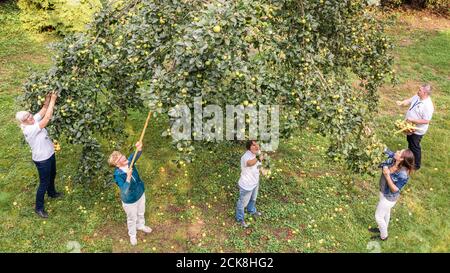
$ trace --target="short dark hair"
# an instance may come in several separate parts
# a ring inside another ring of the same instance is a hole
[[[246,143],[246,149],[249,150],[250,150],[250,148],[253,144],[254,142],[255,144],[256,140],[248,140]]]

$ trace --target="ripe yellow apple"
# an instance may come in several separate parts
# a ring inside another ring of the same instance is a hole
[[[213,30],[215,33],[219,33],[221,31],[221,27],[219,25],[215,25],[217,26],[214,26]]]

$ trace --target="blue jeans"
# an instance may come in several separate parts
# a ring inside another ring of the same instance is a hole
[[[44,198],[46,191],[49,196],[55,196],[56,192],[54,183],[56,175],[56,161],[54,153],[49,159],[42,161],[38,161],[40,162],[34,161],[37,168],[39,175],[40,182],[37,190],[36,197],[36,210],[44,210]]]
[[[236,219],[239,223],[240,222],[244,221],[244,210],[246,206],[249,214],[255,214],[257,210],[256,211],[256,206],[255,206],[259,188],[259,183],[253,190],[247,191],[239,187],[240,191],[240,196],[237,202],[236,209]]]

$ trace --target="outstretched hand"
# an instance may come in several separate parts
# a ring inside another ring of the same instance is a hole
[[[49,103],[51,99],[51,94],[52,96],[51,92],[47,94],[45,100],[44,105],[47,106],[48,106]]]
[[[56,92],[57,91],[53,91],[50,93],[51,99],[52,101],[56,101],[56,100],[58,96]]]

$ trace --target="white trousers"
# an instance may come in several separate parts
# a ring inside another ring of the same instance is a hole
[[[378,227],[380,231],[380,236],[383,240],[384,239],[389,236],[388,235],[388,227],[390,219],[390,213],[392,208],[396,203],[396,201],[388,201],[380,191],[380,197],[379,202],[376,209],[375,216],[376,221],[378,225]]]
[[[127,204],[122,202],[123,208],[124,209],[127,216],[127,221],[128,233],[130,237],[135,237],[136,235],[136,230],[139,229],[143,228],[145,225],[145,216],[144,218],[145,210],[145,193],[143,193],[142,197],[137,201],[136,202],[131,204]]]

